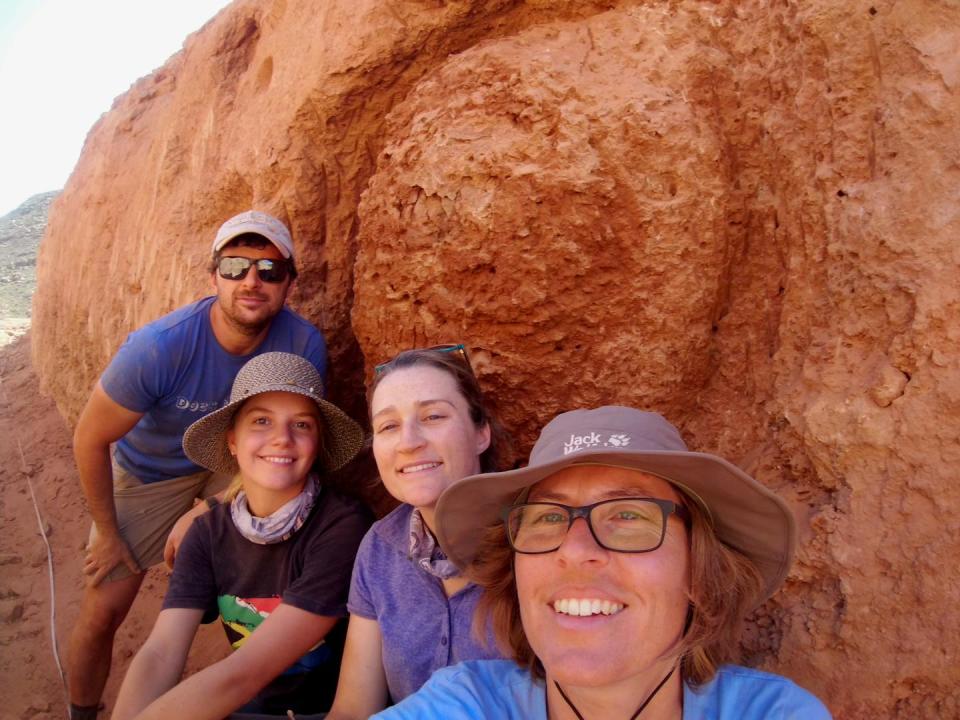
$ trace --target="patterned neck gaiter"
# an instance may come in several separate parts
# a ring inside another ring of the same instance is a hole
[[[415,507],[411,515],[409,534],[410,542],[409,559],[426,572],[444,581],[461,575],[459,569],[447,558],[424,522],[421,513]]]
[[[230,510],[232,519],[239,532],[248,540],[257,544],[271,544],[281,542],[292,536],[303,524],[313,507],[320,488],[315,476],[312,472],[308,477],[302,492],[267,517],[259,518],[251,515],[244,490],[240,490],[231,503]]]

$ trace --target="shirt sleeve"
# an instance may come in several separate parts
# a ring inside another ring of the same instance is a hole
[[[792,692],[784,701],[783,720],[832,720],[832,716],[824,704],[815,696],[797,685],[793,685]]]
[[[101,385],[112,400],[127,409],[136,412],[143,413],[151,409],[159,398],[163,395],[164,371],[168,364],[161,361],[164,354],[158,343],[158,338],[148,325],[134,332],[129,335],[101,376]]]
[[[327,368],[328,356],[324,335],[319,331],[314,329],[312,336],[308,342],[305,352],[305,356],[317,369],[323,381],[325,390],[327,386]]]
[[[346,605],[351,573],[358,547],[370,523],[369,515],[359,504],[328,500],[333,507],[329,518],[315,518],[321,522],[306,549],[302,573],[282,594],[282,602],[318,615],[334,617],[343,617],[347,615]]]
[[[408,696],[398,704],[373,716],[370,720],[465,720],[477,718],[491,717],[490,708],[483,705],[473,691],[472,685],[458,667],[444,668],[438,671],[415,693]]]
[[[163,609],[177,608],[200,609],[204,611],[203,623],[214,621],[219,613],[217,602],[217,591],[211,551],[209,526],[204,516],[194,521],[184,538],[177,553],[174,569],[163,603]]]
[[[542,686],[534,686],[526,674],[509,661],[474,661],[440,669],[415,693],[408,696],[398,704],[373,716],[371,720],[474,720],[478,718],[497,718],[501,720],[546,720],[546,706]]]
[[[377,619],[376,611],[367,582],[367,578],[375,551],[376,536],[374,530],[370,529],[361,543],[353,569],[347,607],[350,614],[370,619]]]

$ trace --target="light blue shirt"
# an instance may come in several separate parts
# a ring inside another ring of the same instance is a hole
[[[545,686],[510,660],[467,661],[436,672],[423,688],[397,705],[373,716],[378,720],[477,720],[483,718],[496,718],[500,720],[546,720]],[[831,714],[816,697],[784,677],[737,666],[722,666],[711,682],[694,691],[684,683],[683,720],[831,720]]]

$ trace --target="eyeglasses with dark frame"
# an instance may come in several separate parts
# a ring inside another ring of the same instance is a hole
[[[674,513],[687,525],[690,521],[690,514],[686,508],[670,500],[645,497],[621,497],[577,507],[551,502],[529,502],[506,507],[501,514],[512,550],[522,554],[543,554],[558,550],[576,518],[583,518],[598,545],[607,550],[626,553],[642,553],[654,551],[663,543],[668,517]]]
[[[242,281],[247,275],[251,267],[255,265],[257,269],[257,275],[262,282],[269,283],[279,283],[284,281],[288,276],[290,268],[288,261],[267,258],[253,259],[242,257],[224,256],[219,259],[217,267],[219,275],[225,279],[233,281]]]
[[[375,366],[373,375],[378,376],[388,367],[401,355],[411,352],[426,352],[453,353],[457,354],[471,372],[473,371],[465,345],[461,343],[455,344],[442,344],[424,348],[418,348],[410,350],[406,350],[386,361]]]

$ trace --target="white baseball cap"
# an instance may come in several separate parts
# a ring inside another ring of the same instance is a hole
[[[214,255],[233,239],[243,234],[250,233],[259,235],[270,241],[281,253],[285,259],[292,259],[294,255],[293,241],[286,225],[276,218],[268,214],[253,210],[238,214],[222,224],[217,233],[212,246],[212,254]]]

